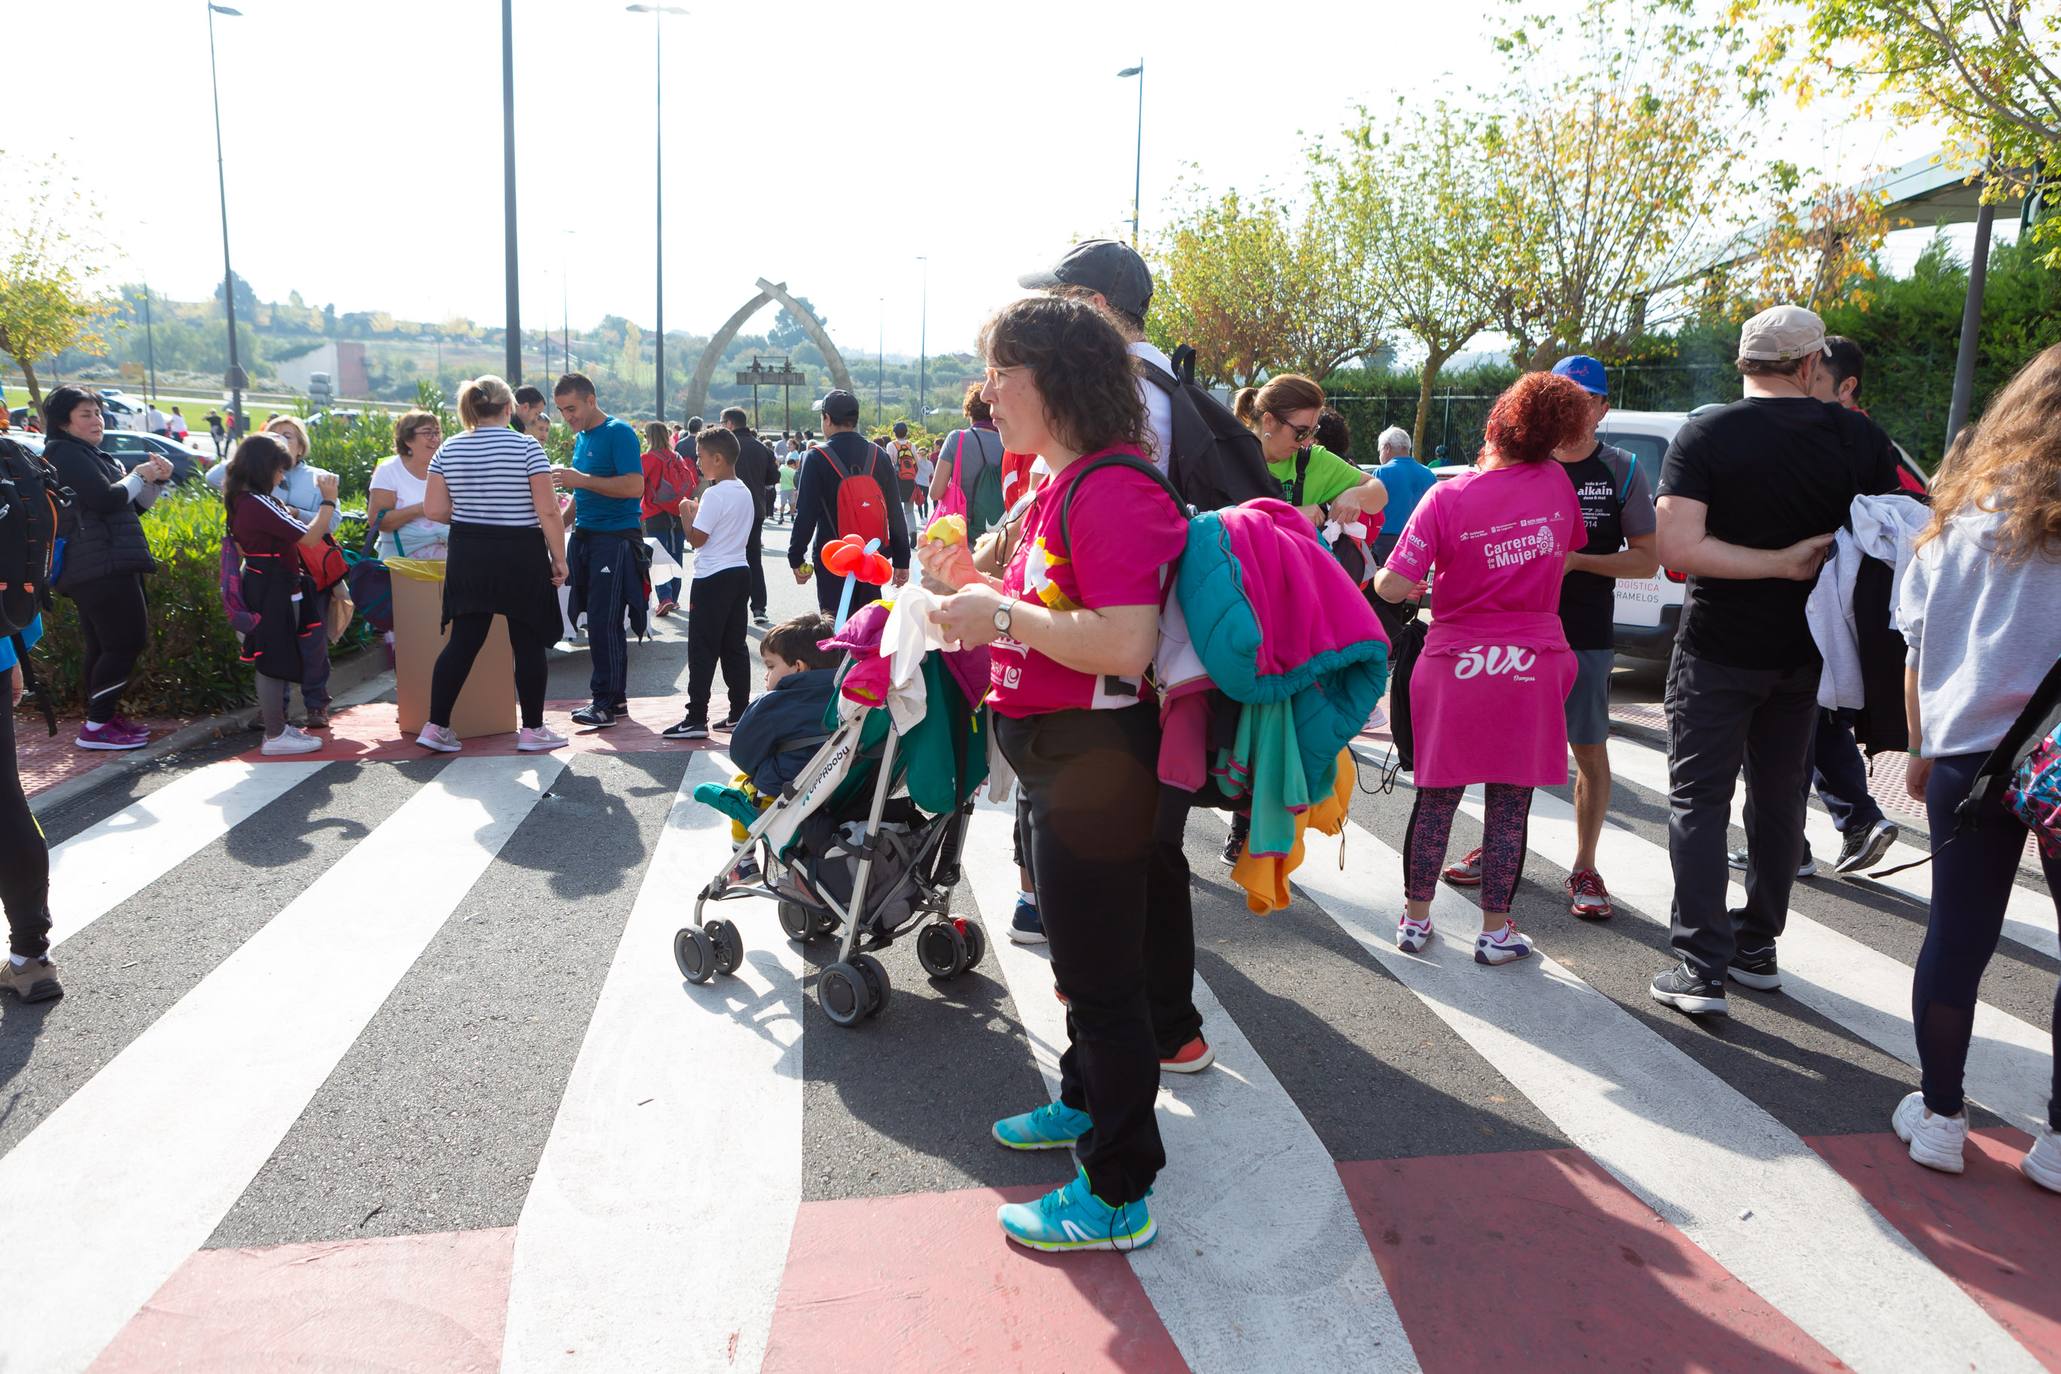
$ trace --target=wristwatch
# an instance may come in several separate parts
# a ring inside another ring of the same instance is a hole
[[[1005,636],[1010,634],[1012,622],[1012,610],[1016,602],[1012,599],[997,609],[992,618],[993,624],[998,633]]]

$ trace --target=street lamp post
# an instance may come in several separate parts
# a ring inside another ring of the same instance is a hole
[[[1142,118],[1145,63],[1142,57],[1137,65],[1122,70],[1117,74],[1121,78],[1136,77],[1138,84],[1138,103],[1136,145],[1134,160],[1134,196],[1132,238],[1132,245],[1135,250],[1138,246],[1142,184]]]
[[[512,387],[521,385],[522,366],[519,297],[515,134],[513,84],[512,0],[502,0],[502,49],[504,156],[504,250],[506,281],[505,334],[508,382]]]
[[[668,14],[685,16],[689,11],[679,6],[641,3],[634,3],[625,7],[630,13],[652,13],[654,20],[655,90],[654,95],[655,139],[656,260],[655,269],[656,297],[655,364],[656,419],[663,422],[665,413],[664,334],[663,313],[663,172],[662,137],[662,18]]]
[[[927,409],[927,290],[928,260],[926,255],[918,259],[923,265],[922,307],[919,352],[919,391],[917,399],[917,422],[922,425]]]
[[[876,381],[876,423],[884,417],[884,296],[878,299],[878,323]]]
[[[154,403],[157,397],[157,384],[154,355],[154,340],[149,285],[146,277],[143,284],[145,292],[143,302],[146,330],[146,344],[149,375],[149,385],[150,399]]]
[[[218,187],[224,255],[224,299],[228,333],[228,365],[225,379],[231,394],[232,435],[243,423],[243,375],[239,364],[234,295],[226,201],[226,184],[219,107],[219,94],[213,20],[216,13],[239,18],[242,12],[232,7],[211,2],[207,5],[211,83],[218,168]]]

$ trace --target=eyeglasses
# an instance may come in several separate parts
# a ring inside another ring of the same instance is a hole
[[[1022,369],[1022,365],[1015,365],[998,367],[990,365],[985,370],[985,382],[991,386],[1001,380],[1009,374]]]
[[[1276,412],[1268,412],[1289,431],[1295,443],[1301,445],[1308,442],[1317,430],[1317,422],[1304,426],[1295,426],[1290,424],[1285,417]]]

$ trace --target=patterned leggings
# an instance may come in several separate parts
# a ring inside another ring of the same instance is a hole
[[[1521,874],[1525,855],[1532,787],[1492,783],[1484,785],[1486,803],[1482,860],[1481,907],[1487,913],[1508,913]],[[1452,820],[1466,789],[1462,787],[1418,788],[1406,834],[1404,854],[1405,897],[1415,902],[1432,900],[1446,856]]]

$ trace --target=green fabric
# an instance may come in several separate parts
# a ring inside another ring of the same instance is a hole
[[[1311,448],[1309,463],[1305,472],[1301,504],[1307,506],[1333,501],[1345,492],[1364,484],[1369,478],[1354,465],[1318,444]],[[1296,459],[1292,454],[1286,461],[1269,464],[1269,473],[1287,489],[1295,478]]]
[[[939,815],[958,808],[987,777],[987,734],[989,716],[970,710],[939,654],[928,654],[923,663],[927,707],[924,717],[899,741],[895,768],[912,802],[928,814]],[[870,800],[875,781],[874,766],[855,766],[827,805],[846,809],[862,798]],[[869,711],[859,740],[862,753],[877,755],[891,727],[891,713],[882,708]],[[968,775],[954,788],[958,757],[953,736],[961,731],[965,738],[963,749]],[[825,728],[836,729],[840,697],[834,694],[825,714]],[[849,656],[838,674],[841,687],[843,677],[858,658]]]
[[[1296,740],[1296,725],[1291,702],[1244,706],[1234,748],[1251,781],[1251,827],[1248,844],[1253,854],[1286,855],[1296,839],[1295,816],[1310,805],[1311,794]]]
[[[742,824],[748,828],[759,820],[761,814],[750,798],[739,788],[711,782],[696,784],[693,794],[695,800]]]

